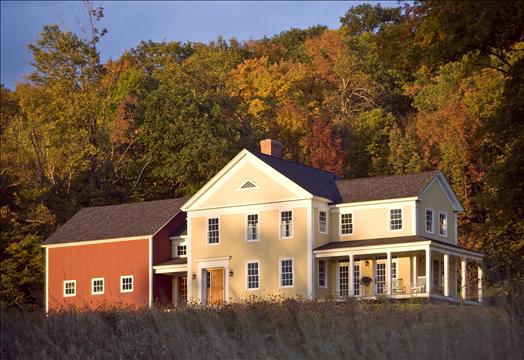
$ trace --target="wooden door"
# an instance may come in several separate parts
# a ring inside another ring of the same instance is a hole
[[[224,268],[218,268],[216,269],[207,269],[207,304],[221,304],[224,300]]]

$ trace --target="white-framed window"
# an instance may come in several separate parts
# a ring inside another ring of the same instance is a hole
[[[289,258],[285,259],[280,259],[280,284],[282,288],[288,288],[293,287],[294,283],[293,264],[293,260],[292,258]]]
[[[92,289],[91,294],[93,295],[97,295],[104,294],[104,278],[93,278],[91,282],[91,287]]]
[[[123,293],[129,292],[133,292],[134,286],[134,280],[133,275],[126,275],[120,277],[120,291]]]
[[[258,214],[249,214],[247,215],[246,228],[246,237],[247,241],[255,241],[259,240],[259,218]]]
[[[220,233],[219,226],[219,218],[209,218],[208,221],[208,244],[219,244]]]
[[[178,243],[176,247],[176,255],[179,257],[186,257],[187,255],[187,246],[186,244]]]
[[[344,213],[340,214],[340,234],[343,235],[349,235],[353,234],[353,214],[351,213]]]
[[[390,230],[393,231],[398,230],[402,230],[403,223],[402,216],[402,209],[390,209]]]
[[[280,238],[287,238],[292,237],[293,229],[293,212],[289,210],[290,211],[282,211],[280,214]]]
[[[260,261],[248,261],[246,264],[246,273],[247,289],[250,290],[256,290],[260,288],[259,262]]]
[[[65,282],[64,280],[63,296],[66,297],[72,297],[76,296],[76,280],[66,280]]]
[[[433,234],[434,232],[434,213],[433,209],[426,209],[425,216],[425,232]]]
[[[354,268],[354,296],[360,296],[360,260],[359,258],[355,258],[354,263],[353,270]]]
[[[447,213],[443,212],[439,212],[439,235],[445,237],[447,237],[448,233],[448,226]]]
[[[327,267],[326,260],[318,260],[318,286],[323,288],[327,288]]]
[[[320,210],[319,213],[319,232],[323,234],[327,234],[327,212],[325,211]]]

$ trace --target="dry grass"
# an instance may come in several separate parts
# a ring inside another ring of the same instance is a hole
[[[184,309],[135,311],[107,310],[96,312],[66,311],[46,317],[40,312],[2,311],[2,358],[12,359],[59,358],[77,359],[124,358],[238,359],[249,358],[277,359],[297,358],[336,359],[340,358],[391,359],[403,358],[434,359],[519,359],[523,357],[522,317],[502,308],[425,304],[405,304],[338,302],[252,301],[242,304],[232,304],[214,308],[197,307]]]

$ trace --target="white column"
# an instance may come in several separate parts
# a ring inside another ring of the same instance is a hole
[[[414,255],[413,258],[413,262],[412,266],[413,270],[412,279],[413,288],[416,289],[417,285],[418,267],[418,260],[417,255]]]
[[[444,254],[444,296],[449,296],[449,254]]]
[[[461,297],[464,301],[466,299],[466,295],[467,269],[467,261],[465,257],[461,258]]]
[[[481,302],[482,302],[483,294],[483,271],[479,264],[478,269],[478,301]]]
[[[348,271],[349,281],[349,285],[348,296],[354,296],[354,257],[351,253],[349,256],[349,267]]]
[[[392,295],[392,263],[391,252],[388,251],[387,254],[387,269],[386,273],[387,279],[387,295],[390,296]]]
[[[425,251],[426,257],[426,276],[426,293],[430,294],[431,290],[431,248],[428,246]]]

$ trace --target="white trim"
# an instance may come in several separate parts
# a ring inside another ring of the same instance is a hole
[[[412,215],[411,219],[412,223],[412,235],[417,235],[418,219],[418,208],[419,206],[418,201],[414,201],[416,202],[413,202],[411,210],[412,210]]]
[[[49,248],[45,246],[45,310],[47,314],[49,311]]]
[[[261,189],[259,185],[254,181],[249,178],[243,181],[242,184],[234,191],[242,191],[257,190]],[[244,185],[249,182],[254,185],[253,187],[243,188]]]
[[[273,210],[286,210],[292,208],[308,207],[311,203],[311,199],[296,199],[294,200],[290,200],[274,201],[241,205],[226,206],[214,208],[198,210],[192,210],[187,213],[188,218],[201,217],[216,217],[222,215],[243,214],[247,212],[261,212]]]
[[[453,240],[455,245],[458,245],[458,213],[456,212],[454,212],[454,225],[455,235]]]
[[[338,215],[339,231],[339,237],[346,236],[354,236],[355,230],[355,224],[354,217],[355,219],[354,212],[352,211],[342,211],[344,210],[340,211]],[[345,214],[350,214],[351,216],[351,233],[345,234],[342,233],[342,215],[347,215]]]
[[[245,222],[245,242],[247,243],[251,243],[260,241],[260,216],[259,212],[253,212],[255,211],[246,213],[245,214],[244,218]],[[257,238],[255,239],[249,240],[248,237],[248,217],[256,214],[257,218]]]
[[[220,261],[229,260],[233,257],[231,256],[222,256],[220,257],[200,258],[194,259],[194,261],[198,263],[203,262],[209,262]]]
[[[329,211],[318,208],[318,225],[319,233],[324,235],[328,235],[329,233],[329,216],[328,218]],[[325,213],[326,220],[325,221],[325,231],[321,231],[320,220],[320,214],[321,212]]]
[[[294,227],[295,219],[294,210],[292,209],[286,208],[288,209],[280,209],[279,212],[278,225],[279,239],[282,240],[290,239],[294,237]],[[290,236],[282,236],[282,213],[284,212],[291,212],[291,227]]]
[[[77,285],[76,280],[64,280],[63,283],[63,297],[75,297],[76,295],[77,289]],[[73,283],[74,285],[73,290],[74,288],[74,293],[72,294],[66,294],[66,283]]]
[[[311,202],[310,206],[306,208],[306,221],[307,250],[307,264],[306,268],[307,272],[307,292],[308,298],[313,299],[315,294],[314,278],[313,274],[314,268],[313,245],[314,223],[314,209]],[[293,224],[295,219],[293,214]]]
[[[388,222],[387,226],[388,228],[388,232],[398,232],[403,231],[404,227],[404,212],[402,207],[396,206],[394,207],[390,207],[387,209],[388,213]],[[401,226],[400,229],[391,229],[391,211],[393,210],[398,210],[402,211],[400,213]]]
[[[279,258],[279,288],[283,289],[286,288],[293,288],[295,285],[295,265],[294,258],[292,257],[283,257]],[[291,260],[292,264],[292,284],[294,285],[288,286],[283,286],[282,283],[282,261],[286,261],[287,260]]]
[[[434,209],[430,208],[425,208],[424,215],[424,231],[427,233],[431,234],[435,234],[435,230],[434,232],[435,226],[435,213]],[[427,231],[427,212],[430,211],[432,212],[432,224],[431,231]]]
[[[187,272],[189,268],[187,264],[174,264],[170,265],[159,265],[153,266],[154,272],[156,274],[171,274],[176,273]]]
[[[191,235],[192,231],[192,223],[191,218],[187,217],[186,219],[187,223],[187,248],[188,252],[187,257],[187,280],[186,284],[187,288],[187,298],[185,302],[190,303],[192,299],[193,280],[192,275],[192,239]]]
[[[449,229],[449,222],[447,212],[439,210],[438,215],[438,236],[446,238],[448,237]],[[445,229],[445,234],[442,234],[441,231],[440,215],[441,215],[445,215],[446,228]]]
[[[399,198],[379,200],[369,201],[356,202],[348,203],[342,203],[328,206],[333,209],[335,208],[358,207],[362,206],[367,207],[382,207],[379,205],[387,204],[405,202],[409,202],[419,200],[419,197],[409,197],[405,198]]]
[[[217,217],[206,217],[206,246],[215,246],[220,245],[220,232],[221,228],[220,223],[220,216],[215,216]],[[218,242],[214,243],[210,243],[209,240],[209,220],[211,219],[217,219],[218,231]]]
[[[326,259],[317,259],[317,287],[327,289],[328,287],[328,263]],[[324,285],[320,285],[320,261],[323,261],[324,263]]]
[[[227,259],[222,258],[222,260],[197,260],[197,278],[199,302],[204,303],[207,299],[206,288],[203,282],[202,273],[204,269],[220,268],[224,268],[224,302],[229,302],[229,276],[230,268],[229,261],[230,257],[225,258]]]
[[[101,244],[117,242],[130,241],[142,240],[146,240],[153,235],[143,235],[143,236],[115,238],[111,239],[103,239],[83,241],[66,243],[54,244],[44,244],[40,246],[47,248],[54,248],[74,246]]]
[[[149,236],[149,250],[148,248],[149,255],[149,277],[148,281],[149,289],[149,307],[151,307],[153,303],[153,251],[153,236]]]
[[[251,291],[260,290],[261,286],[261,274],[260,261],[258,260],[246,260],[244,270],[245,268],[245,290],[247,291]],[[258,286],[259,287],[253,288],[249,288],[249,284],[248,265],[248,264],[252,263],[257,263]]]
[[[92,278],[91,281],[91,295],[103,295],[105,292],[105,281],[104,277],[99,277],[101,278]],[[101,280],[102,282],[102,291],[100,292],[94,292],[94,283],[95,281],[99,281]]]
[[[121,276],[120,277],[120,293],[130,293],[134,291],[134,276],[132,275],[123,275]],[[131,278],[131,289],[123,289],[123,279],[125,279],[126,278]]]

